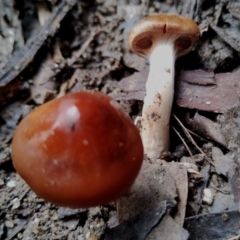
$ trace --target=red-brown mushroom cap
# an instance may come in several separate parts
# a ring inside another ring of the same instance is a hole
[[[49,102],[41,106],[37,109],[33,111],[22,120],[17,128],[12,141],[12,155],[13,163],[18,173],[39,196],[49,201],[62,206],[75,207],[89,207],[103,204],[115,199],[128,190],[128,189],[134,181],[140,169],[143,158],[143,149],[141,139],[137,129],[130,118],[124,111],[121,106],[106,95],[98,92],[77,92]]]
[[[193,20],[182,16],[177,15],[158,14],[154,15],[151,15],[144,18],[134,26],[129,35],[128,41],[131,50],[137,54],[144,57],[149,55],[153,50],[156,44],[160,41],[164,43],[168,44],[169,42],[174,44],[174,47],[177,57],[185,54],[189,52],[194,44],[199,38],[200,34],[198,26]]]

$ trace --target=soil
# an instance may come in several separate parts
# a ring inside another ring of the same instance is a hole
[[[128,215],[126,207],[134,195],[134,189],[129,199],[125,196],[117,203],[112,203],[88,209],[71,209],[55,206],[36,196],[15,171],[11,159],[11,139],[20,120],[33,109],[50,100],[70,92],[86,90],[98,90],[111,96],[120,103],[133,120],[140,116],[143,103],[141,99],[145,94],[144,81],[136,83],[138,78],[145,78],[148,67],[148,61],[130,52],[127,42],[128,34],[136,22],[147,15],[155,13],[167,13],[180,14],[194,19],[199,25],[201,36],[199,41],[191,52],[176,61],[176,78],[183,73],[191,72],[191,79],[199,77],[195,70],[211,73],[209,78],[222,78],[218,73],[229,73],[236,80],[240,79],[240,54],[240,39],[239,35],[240,19],[240,5],[237,0],[217,0],[213,1],[199,0],[165,0],[160,1],[132,0],[95,0],[87,1],[65,0],[38,1],[24,0],[19,1],[9,0],[1,0],[0,5],[0,182],[0,240],[21,239],[129,239],[128,230],[121,231],[116,226],[126,227],[119,219],[129,220],[131,224],[139,224],[144,217],[141,213]],[[233,104],[225,106],[223,111],[210,110],[196,104],[192,107],[187,103],[180,105],[178,96],[184,96],[183,92],[177,93],[173,110],[170,151],[156,176],[161,180],[163,172],[167,177],[161,189],[168,188],[170,181],[172,187],[157,200],[162,205],[153,211],[162,211],[158,218],[141,237],[132,239],[158,239],[157,230],[151,235],[146,236],[165,215],[169,216],[161,222],[181,232],[179,239],[198,239],[226,239],[239,234],[237,230],[221,232],[222,238],[215,236],[209,231],[207,236],[201,236],[201,231],[191,231],[191,217],[207,214],[217,218],[226,211],[236,212],[239,208],[240,196],[238,189],[240,140],[239,128],[240,122],[240,109],[238,84],[234,82],[236,90]],[[200,83],[198,96],[205,91],[203,86],[207,85],[213,87],[216,82]],[[154,173],[150,172],[151,183],[155,190]],[[165,239],[176,239],[168,233],[164,231]],[[172,177],[178,171],[182,174],[182,178]],[[108,235],[110,230],[120,231],[116,234]],[[134,94],[131,94],[131,87],[135,87]],[[182,188],[176,183],[182,180]],[[130,86],[129,79],[136,81]],[[233,218],[239,220],[235,212]],[[172,163],[178,164],[173,168]],[[179,118],[183,125],[178,123]],[[181,86],[175,91],[181,90]],[[176,217],[176,211],[180,217]]]

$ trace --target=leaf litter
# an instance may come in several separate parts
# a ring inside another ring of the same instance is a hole
[[[28,238],[39,239],[122,239],[133,236],[137,239],[229,239],[238,235],[234,222],[238,222],[239,196],[239,122],[239,57],[237,53],[240,46],[237,31],[239,24],[239,5],[233,1],[218,0],[215,5],[211,3],[207,4],[201,1],[161,1],[105,1],[97,0],[90,3],[71,1],[44,1],[35,5],[26,3],[24,7],[14,6],[14,1],[0,3],[1,40],[0,47],[2,56],[0,64],[1,71],[0,78],[1,121],[0,132],[1,145],[0,150],[0,217],[0,239],[24,239]],[[10,144],[13,133],[19,121],[32,109],[53,98],[62,96],[68,92],[92,89],[103,91],[119,101],[128,113],[134,118],[141,115],[142,101],[145,95],[145,84],[148,72],[148,63],[129,51],[126,40],[131,27],[145,15],[153,12],[172,12],[186,14],[199,22],[203,36],[194,51],[176,62],[176,88],[174,113],[182,124],[177,124],[176,119],[172,123],[176,133],[171,134],[171,143],[172,155],[165,160],[150,162],[145,159],[141,172],[129,192],[117,200],[117,204],[111,203],[91,209],[71,210],[57,207],[38,198],[17,175],[11,163],[10,154]],[[36,29],[26,24],[30,19],[35,25]],[[27,6],[36,14],[29,15]],[[212,201],[203,200],[207,195]],[[9,36],[9,30],[14,34]],[[210,221],[215,224],[206,224]]]

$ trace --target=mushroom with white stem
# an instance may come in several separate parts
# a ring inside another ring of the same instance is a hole
[[[149,158],[154,159],[159,158],[163,152],[167,152],[169,147],[169,124],[171,112],[174,93],[174,66],[176,58],[189,52],[196,41],[199,39],[200,33],[198,26],[193,20],[182,16],[162,14],[156,14],[144,18],[134,26],[129,35],[129,45],[131,50],[140,56],[148,58],[150,63],[149,73],[146,85],[146,94],[142,111],[141,126],[142,126],[141,133],[145,153]]]

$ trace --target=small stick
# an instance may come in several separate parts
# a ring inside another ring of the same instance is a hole
[[[186,135],[193,144],[198,150],[201,154],[203,154],[206,159],[210,164],[214,165],[213,163],[206,155],[202,150],[197,144],[190,134],[189,133],[187,129],[186,128],[175,114],[173,114],[174,117],[182,128]]]
[[[194,132],[189,129],[185,127],[186,128],[188,132],[197,137],[203,141],[209,142],[209,140],[207,140],[207,139],[200,136]]]
[[[99,34],[99,33],[103,31],[102,30],[98,30],[94,29],[93,32],[92,30],[89,36],[82,45],[80,49],[73,53],[73,55],[71,59],[69,60],[68,65],[70,66],[75,63],[76,60],[81,57],[81,56],[86,50],[90,43],[94,40],[95,36]]]
[[[240,235],[234,237],[227,239],[230,240],[240,240]]]
[[[173,129],[181,140],[189,153],[192,159],[194,159],[193,155],[187,144],[183,138],[181,137],[180,133],[176,130],[174,126],[172,126]]]

